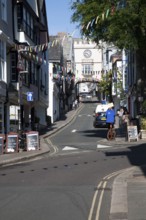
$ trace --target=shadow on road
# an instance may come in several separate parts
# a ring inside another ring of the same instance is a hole
[[[83,134],[85,136],[90,138],[97,137],[102,138],[106,138],[107,134],[107,129],[105,128],[101,129],[95,130],[97,129],[90,130],[78,131],[78,132]]]
[[[143,144],[139,145],[130,147],[126,148],[128,149],[123,151],[124,150],[119,151],[119,148],[116,152],[116,150],[111,152],[105,152],[105,155],[108,156],[117,156],[115,157],[122,156],[127,156],[128,160],[130,161],[131,165],[135,166],[139,166],[143,172],[143,173],[146,177],[146,165],[145,167],[146,163],[146,144]]]

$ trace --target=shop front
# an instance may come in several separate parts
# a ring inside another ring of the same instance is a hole
[[[6,121],[6,117],[7,115],[5,111],[6,102],[7,99],[6,94],[6,83],[2,81],[0,81],[0,134],[4,134],[6,132],[5,129],[6,129],[5,127]],[[5,115],[4,113],[5,112]]]

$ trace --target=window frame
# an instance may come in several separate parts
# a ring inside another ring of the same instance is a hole
[[[82,63],[82,74],[86,76],[91,76],[93,72],[93,64],[88,63],[84,63],[83,65]]]

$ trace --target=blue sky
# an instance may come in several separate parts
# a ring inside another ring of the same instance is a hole
[[[49,35],[57,35],[58,32],[65,32],[70,34],[74,32],[73,37],[80,37],[80,33],[79,35],[80,30],[76,28],[77,24],[78,23],[71,23],[71,16],[73,12],[72,12],[70,8],[70,4],[71,0],[46,0],[46,4],[47,16],[48,21]]]

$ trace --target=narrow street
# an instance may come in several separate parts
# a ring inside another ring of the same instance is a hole
[[[95,105],[87,103],[83,108],[72,122],[72,123],[59,132],[53,135],[50,139],[53,145],[54,145],[59,149],[58,153],[53,156],[42,156],[42,159],[34,161],[24,162],[0,169],[0,192],[1,196],[0,205],[1,219],[20,219],[18,218],[31,220],[34,219],[69,220],[67,219],[73,220],[77,219],[84,220],[100,219],[101,220],[110,218],[109,217],[111,201],[112,185],[114,178],[132,165],[138,165],[142,164],[144,158],[141,151],[137,151],[137,157],[134,156],[135,152],[123,147],[118,149],[114,148],[102,149],[97,149],[97,140],[105,137],[104,136],[107,129],[93,128],[92,125],[93,120],[92,113]],[[77,149],[69,148],[73,147]]]

